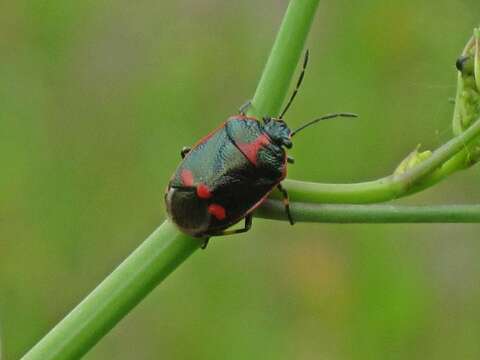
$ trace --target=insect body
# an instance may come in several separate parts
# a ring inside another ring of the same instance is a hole
[[[183,232],[194,236],[201,237],[224,234],[224,230],[247,216],[246,227],[235,232],[247,231],[251,222],[250,214],[286,176],[287,157],[284,147],[291,148],[291,132],[284,121],[266,118],[263,123],[252,117],[239,115],[231,117],[216,130],[209,134],[188,152],[176,171],[168,186],[166,197],[167,211],[172,219]]]
[[[181,153],[183,159],[169,182],[165,195],[166,208],[169,216],[182,232],[196,237],[207,238],[211,236],[233,234],[249,231],[252,221],[252,213],[276,187],[282,192],[287,216],[292,225],[293,221],[289,208],[288,194],[281,184],[287,173],[287,163],[294,161],[286,155],[286,149],[292,148],[292,137],[299,131],[319,121],[339,116],[354,117],[352,113],[339,113],[327,115],[313,120],[292,132],[282,118],[296,96],[303,77],[308,58],[308,51],[305,57],[304,65],[295,89],[279,118],[264,117],[262,121],[245,115],[245,106],[240,110],[240,114],[231,117],[212,132],[198,142],[190,149],[185,148]],[[234,230],[226,229],[238,222],[245,217],[245,228]]]

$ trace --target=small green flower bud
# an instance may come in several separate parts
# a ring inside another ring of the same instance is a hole
[[[475,121],[480,118],[480,30],[475,28],[473,37],[471,38],[461,56],[457,61],[456,66],[459,72],[457,94],[455,102],[455,110],[453,122],[453,132],[456,136],[460,134],[470,126]],[[476,147],[472,146],[471,151]],[[480,144],[480,139],[477,144]]]
[[[431,156],[432,152],[428,150],[421,152],[419,152],[420,145],[419,144],[415,150],[414,150],[404,159],[401,162],[397,167],[394,172],[394,175],[400,175],[406,172],[420,163],[426,159]]]

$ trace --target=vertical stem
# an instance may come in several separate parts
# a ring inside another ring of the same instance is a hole
[[[277,116],[288,92],[290,83],[302,53],[308,33],[312,23],[319,0],[292,0],[289,5],[263,73],[257,88],[253,99],[250,113],[259,117],[267,115],[272,116]]]

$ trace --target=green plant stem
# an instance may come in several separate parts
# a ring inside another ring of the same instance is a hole
[[[306,39],[312,23],[319,0],[295,0],[290,2],[273,47],[270,54],[254,96],[247,114],[261,117],[267,115],[272,116],[276,116],[280,111],[283,102],[288,92],[289,86],[305,45]]]
[[[468,161],[468,150],[465,146],[480,136],[480,120],[478,120],[462,133],[448,142],[432,153],[432,155],[421,163],[400,175],[392,175],[376,180],[367,182],[350,184],[330,184],[299,181],[287,179],[282,183],[289,193],[292,202],[319,203],[346,203],[355,204],[384,202],[406,196],[422,190],[435,184],[454,172],[466,168],[471,165]],[[278,198],[280,194],[274,193],[271,198]]]
[[[75,359],[86,353],[161,281],[200,246],[203,242],[181,234],[168,220],[160,227],[86,298],[33,348],[22,358],[27,360]],[[292,0],[289,5],[271,53],[252,102],[250,113],[260,115],[277,113],[288,92],[288,86],[292,78],[308,33],[319,0]]]
[[[352,205],[344,204],[340,205],[332,204],[309,204],[296,202],[291,204],[292,217],[298,222],[337,223],[449,223],[480,223],[480,205],[453,205],[431,206],[382,205]],[[255,213],[256,217],[268,219],[289,221],[286,217],[283,202],[276,200],[267,200]]]

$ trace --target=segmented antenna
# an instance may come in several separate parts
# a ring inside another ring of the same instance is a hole
[[[302,130],[322,120],[333,119],[331,118],[342,117],[358,117],[358,115],[353,113],[331,113],[333,114],[328,114],[310,121],[291,132],[291,137],[292,137],[297,133]]]
[[[284,109],[281,113],[278,119],[282,119],[285,114],[291,105],[296,96],[301,85],[302,84],[306,68],[308,63],[309,57],[309,50],[307,49],[305,53],[304,60],[301,72],[294,90],[289,100]]]

